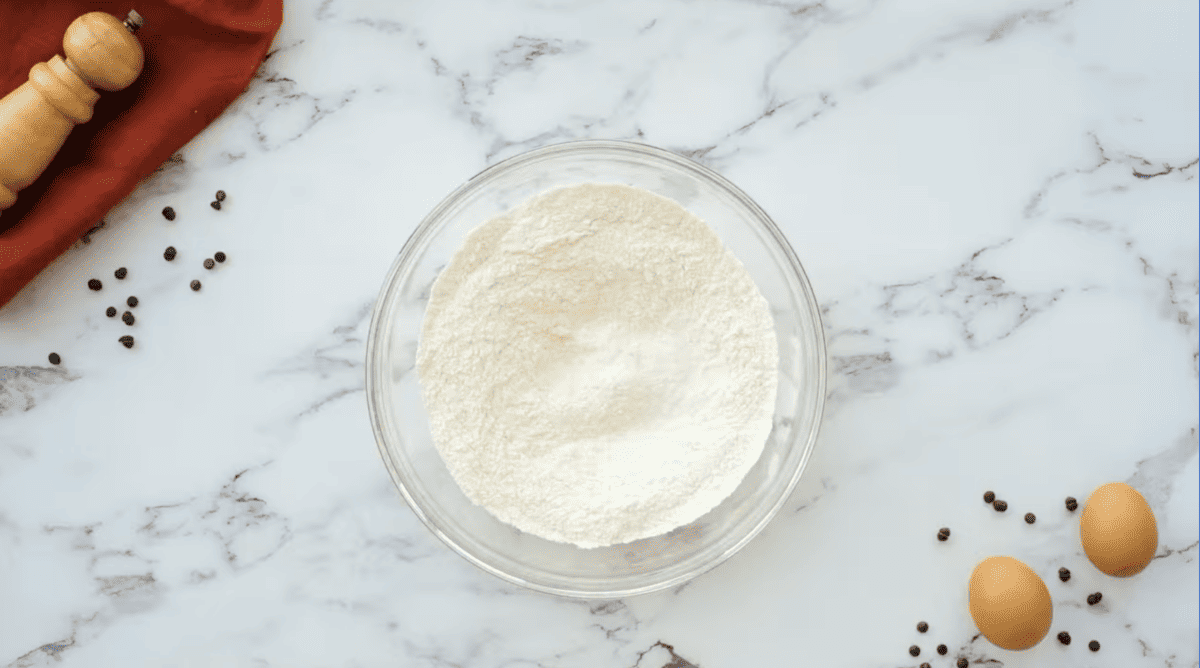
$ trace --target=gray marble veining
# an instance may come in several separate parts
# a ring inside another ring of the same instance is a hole
[[[1200,306],[1197,4],[1069,0],[886,3],[879,0],[651,2],[289,0],[277,42],[246,93],[0,312],[0,666],[561,668],[743,668],[747,666],[948,666],[961,655],[977,666],[1200,667],[1198,616]],[[744,550],[714,571],[673,590],[616,602],[572,602],[521,590],[480,572],[442,546],[402,503],[377,455],[364,402],[363,361],[371,307],[392,260],[422,217],[456,186],[488,165],[535,147],[576,138],[630,139],[665,147],[717,169],[754,197],[788,236],[819,295],[829,348],[829,404],[809,469],[782,513]],[[979,636],[966,610],[966,581],[975,562],[991,554],[1013,554],[1042,574],[1056,602],[1051,636],[1028,652],[1001,651]],[[1119,479],[1144,493],[1159,520],[1160,552],[1144,573],[1124,580],[1103,576],[1087,561],[1063,499]],[[133,327],[102,314],[134,293],[140,300]],[[1011,505],[1002,515],[981,502],[991,488]],[[207,206],[217,188],[230,194],[220,212]],[[210,271],[200,264],[218,250],[230,258]],[[106,281],[99,294],[84,286],[93,275]]]

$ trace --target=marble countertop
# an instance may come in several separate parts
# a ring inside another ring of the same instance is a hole
[[[766,666],[948,667],[961,655],[977,666],[1200,667],[1198,431],[1200,264],[1198,257],[1198,4],[1104,0],[602,2],[289,0],[274,49],[245,95],[0,312],[0,666],[554,668],[738,668]],[[364,398],[363,358],[371,308],[388,267],[421,218],[455,187],[486,166],[534,147],[577,138],[636,139],[692,157],[734,180],[780,224],[806,268],[823,307],[831,367],[826,415],[811,464],[785,508],[755,540],[725,564],[676,590],[605,603],[568,600],[521,590],[481,572],[443,546],[404,505],[377,455]],[[1002,651],[980,638],[966,610],[966,579],[980,558],[1010,553],[1044,577],[1056,605],[1051,636],[1029,652]],[[1063,500],[1119,479],[1144,493],[1159,521],[1159,555],[1140,576],[1107,578],[1088,563]],[[132,294],[139,298],[132,327],[103,314]],[[989,488],[1010,504],[1002,515],[981,501]],[[218,250],[230,258],[210,272],[200,262]],[[220,212],[208,206],[218,188],[229,194]],[[1076,641],[1064,648],[1052,636],[1065,629]],[[1063,565],[1075,574],[1067,584],[1052,576]]]

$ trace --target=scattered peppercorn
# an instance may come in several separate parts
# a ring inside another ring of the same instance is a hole
[[[128,272],[124,266],[115,270],[114,275],[118,280],[122,280],[126,278]]]
[[[117,313],[117,309],[111,306],[106,309],[106,313],[107,317],[115,317]]]
[[[1089,642],[1088,646],[1091,651],[1095,652],[1099,651],[1100,647],[1100,642],[1093,640]]]
[[[102,284],[100,280],[93,278],[88,281],[87,285],[90,289],[94,291],[98,291],[102,289]]]
[[[1070,572],[1067,568],[1063,567],[1058,570],[1058,576],[1061,581],[1065,582],[1069,580],[1071,576]]]
[[[56,352],[51,352],[48,357],[49,362],[54,365],[57,365],[61,363],[61,358]]]
[[[215,267],[215,263],[213,259],[209,258],[204,260],[203,264],[204,268],[210,270]]]
[[[944,655],[948,653],[948,647],[944,644],[939,644],[936,651],[940,655]]]
[[[920,664],[920,668],[931,668],[930,664],[928,662],[924,662]]]
[[[995,496],[994,492],[990,491],[986,491],[983,496],[985,503],[991,504],[995,500]]]
[[[1091,594],[1087,597],[1087,602],[1089,606],[1095,605],[1099,603],[1102,599],[1102,595],[1099,591],[1095,593]]]
[[[912,645],[909,649],[909,654],[914,657],[919,656],[920,652],[920,648],[916,645]]]
[[[175,258],[177,253],[176,249],[172,246],[169,246],[165,249],[163,257],[168,261],[171,261]]]
[[[190,284],[191,289],[194,291],[199,291],[201,288],[201,282],[198,280],[193,280]]]
[[[1024,519],[1027,524],[1034,524],[1036,520],[1036,516],[1032,513],[1025,513]]]
[[[136,296],[130,296],[126,301],[127,305],[131,308],[138,306],[139,301]]]
[[[131,326],[135,323],[135,319],[132,313],[127,310],[122,316],[122,320],[126,325]]]
[[[949,538],[951,533],[949,528],[944,527],[938,530],[937,537],[939,541],[945,541]]]
[[[217,201],[224,201],[226,198],[226,194],[224,190],[219,190],[215,192],[215,197]]]
[[[926,633],[929,627],[927,623],[922,621],[917,624],[917,630],[921,633]]]
[[[957,668],[967,668],[969,664],[968,660],[966,658],[960,657],[956,663]]]
[[[221,209],[221,205],[220,201],[215,200],[210,203],[211,207],[216,210],[220,210]]]
[[[1006,502],[1002,500],[997,500],[992,503],[994,509],[998,512],[1002,512],[1006,511],[1008,506]]]
[[[1073,512],[1077,509],[1077,500],[1073,497],[1066,497],[1065,503],[1067,510]]]
[[[127,348],[132,348],[134,344],[134,337],[127,335],[118,338],[119,342]]]
[[[1068,632],[1063,631],[1058,633],[1057,637],[1060,643],[1064,645],[1069,645],[1071,641],[1071,638]]]
[[[226,253],[217,251],[214,255],[215,260],[220,263],[224,263],[226,259]]]
[[[169,221],[173,221],[176,217],[176,213],[172,207],[168,206],[162,210],[162,215]]]

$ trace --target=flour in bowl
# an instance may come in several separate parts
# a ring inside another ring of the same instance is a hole
[[[772,426],[778,378],[778,347],[769,306],[744,267],[708,225],[672,200],[633,186],[585,183],[543,193],[473,230],[433,284],[417,352],[417,368],[435,445],[465,496],[500,520],[539,538],[593,548],[657,536],[695,520],[729,497],[758,459]]]

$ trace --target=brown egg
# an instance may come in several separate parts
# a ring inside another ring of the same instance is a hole
[[[1052,621],[1052,604],[1049,591],[1042,579],[1029,567],[1020,561],[1008,556],[994,556],[984,560],[974,569],[969,582],[969,607],[971,615],[979,629],[988,640],[1000,648],[1011,650],[1023,650],[1032,647],[1042,640],[1050,629]]]
[[[1091,562],[1104,573],[1119,577],[1127,577],[1139,573],[1150,563],[1157,549],[1158,534],[1155,517],[1144,497],[1132,487],[1124,483],[1114,482],[1101,486],[1089,497],[1080,518],[1080,532],[1083,548]]]

